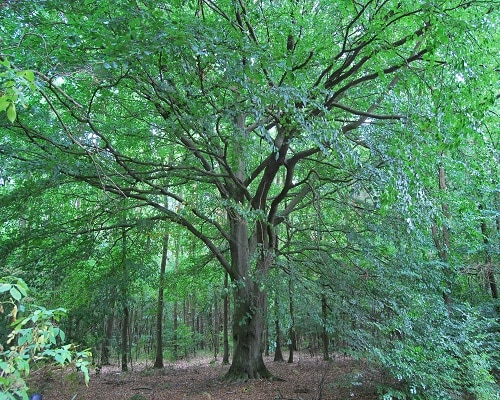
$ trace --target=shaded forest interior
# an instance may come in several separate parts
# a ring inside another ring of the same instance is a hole
[[[298,364],[305,353],[332,369],[343,356],[348,368],[367,368],[384,381],[375,394],[382,399],[486,400],[499,399],[500,329],[498,282],[500,271],[500,76],[499,71],[500,9],[498,0],[336,0],[160,0],[44,1],[0,1],[0,314],[0,391],[10,400],[28,396],[30,367],[45,362],[49,372],[54,364],[76,367],[85,380],[111,365],[132,379],[139,365],[159,375],[171,364],[207,356],[223,375],[220,388],[239,382],[277,382],[274,371]]]

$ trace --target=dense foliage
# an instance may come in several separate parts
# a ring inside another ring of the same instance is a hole
[[[226,379],[271,377],[261,358],[286,336],[292,362],[295,346],[323,352],[324,358],[341,351],[370,361],[393,377],[379,391],[383,398],[446,399],[468,395],[478,399],[498,398],[499,307],[497,283],[500,245],[499,130],[499,14],[497,1],[263,1],[79,1],[12,1],[1,6],[0,93],[1,258],[3,274],[21,277],[37,290],[37,302],[70,309],[65,329],[70,338],[94,347],[100,364],[119,354],[123,369],[144,353],[150,358],[158,342],[155,366],[166,356],[177,358],[209,347],[217,358],[221,342],[228,342],[227,321],[231,321],[232,363]]]

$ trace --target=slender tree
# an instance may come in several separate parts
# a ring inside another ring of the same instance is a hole
[[[129,336],[130,320],[129,293],[128,283],[127,285],[128,278],[127,263],[128,263],[127,256],[127,231],[123,227],[121,240],[122,242],[122,255],[121,259],[122,271],[122,281],[120,287],[120,292],[122,308],[121,333],[121,370],[125,372],[128,371],[129,355],[129,342],[130,334]]]
[[[158,296],[156,320],[156,352],[155,361],[153,367],[160,369],[164,367],[163,360],[163,323],[164,301],[165,279],[165,274],[168,255],[169,234],[167,233],[163,236],[162,256],[160,266],[160,270],[158,290]]]
[[[274,361],[276,362],[280,362],[284,361],[283,355],[282,352],[282,334],[280,326],[280,322],[278,312],[279,314],[279,301],[280,300],[276,299],[276,316],[274,321],[275,329],[275,348],[276,346],[274,357]]]
[[[229,334],[228,330],[229,312],[229,281],[227,271],[224,274],[224,284],[223,307],[223,360],[222,362],[224,365],[229,364]]]
[[[323,360],[328,361],[330,360],[330,353],[329,346],[330,340],[327,329],[328,325],[327,321],[328,309],[328,304],[326,295],[322,292],[321,299],[322,321],[322,333],[321,331],[322,342]]]
[[[109,307],[107,314],[105,314],[104,325],[104,335],[103,339],[101,343],[101,356],[100,365],[110,365],[111,346],[113,331],[115,316],[114,304],[116,296],[115,291],[115,287],[111,287],[111,291]]]
[[[498,299],[498,291],[492,259],[490,244],[489,235],[486,219],[484,216],[481,220],[481,233],[483,238],[483,242],[485,247],[485,256],[484,271],[487,283],[489,287],[490,292],[493,299]],[[481,211],[484,208],[481,204],[479,207]]]
[[[290,322],[290,326],[288,332],[288,348],[289,350],[288,363],[294,363],[294,353],[297,349],[297,341],[295,321],[294,288],[294,283],[290,275],[288,285],[288,299]]]
[[[432,232],[433,238],[438,254],[440,261],[444,264],[446,269],[449,269],[449,265],[450,237],[449,230],[447,225],[450,218],[449,206],[445,202],[441,206],[444,222],[439,230],[436,223],[432,225]],[[451,307],[452,299],[451,292],[450,273],[448,272],[445,276],[448,282],[445,283],[445,288],[443,292],[443,298],[449,310]],[[444,168],[441,164],[438,169],[438,177],[439,189],[443,191],[446,190],[446,177]]]

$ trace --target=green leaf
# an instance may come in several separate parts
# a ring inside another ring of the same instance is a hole
[[[10,106],[11,102],[8,96],[4,95],[5,96],[0,97],[0,111],[4,111]]]
[[[35,323],[39,320],[40,314],[39,312],[35,312],[31,318],[31,320]],[[40,310],[35,310],[38,311]]]
[[[15,287],[11,287],[10,292],[11,297],[18,301],[21,300],[22,296],[21,292],[17,289]]]
[[[6,292],[10,290],[12,286],[11,284],[1,283],[0,286],[0,293]]]
[[[63,354],[59,353],[56,353],[54,359],[55,357],[56,362],[61,363],[59,364],[64,364],[66,359],[66,358]]]
[[[59,328],[55,328],[52,326],[51,326],[48,331],[48,335],[50,343],[55,345],[57,341],[56,340],[57,332]]]
[[[29,329],[23,330],[22,329],[22,334],[19,338],[18,341],[18,345],[21,346],[27,343],[31,340],[32,329],[30,327]]]
[[[35,77],[34,72],[30,70],[26,70],[24,73],[26,80],[32,83],[33,81],[34,83]]]
[[[25,298],[26,295],[27,297],[28,287],[26,283],[23,279],[19,278],[17,280],[17,288]]]
[[[6,112],[8,120],[12,123],[15,121],[17,115],[14,102],[13,104],[12,102]]]

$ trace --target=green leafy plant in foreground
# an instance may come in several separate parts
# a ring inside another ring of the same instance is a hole
[[[28,287],[22,279],[9,277],[0,279],[0,296],[7,297],[0,302],[0,313],[5,314],[5,308],[11,309],[7,316],[11,321],[11,329],[5,344],[0,344],[0,400],[15,399],[28,399],[28,387],[26,382],[32,363],[40,361],[45,362],[51,362],[61,365],[74,364],[77,369],[82,371],[86,384],[89,380],[88,366],[90,362],[91,353],[87,350],[78,351],[73,344],[63,344],[65,340],[65,334],[57,325],[58,321],[66,314],[66,310],[62,308],[52,310],[39,306],[30,306],[29,311],[23,312],[23,317],[18,313],[23,309],[22,300],[28,298]]]
[[[29,70],[18,70],[7,60],[0,55],[0,112],[5,111],[8,120],[12,123],[16,120],[17,114],[16,107],[16,103],[20,103],[24,107],[26,107],[26,91],[35,90],[35,76],[33,71]]]

